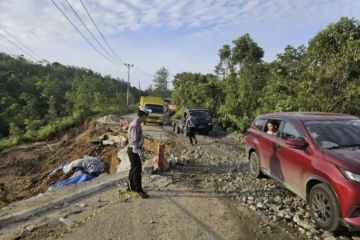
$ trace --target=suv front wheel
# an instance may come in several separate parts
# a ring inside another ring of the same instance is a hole
[[[259,159],[257,154],[254,150],[253,152],[251,152],[249,159],[249,165],[250,173],[253,178],[258,178],[264,175],[262,173],[261,171]]]
[[[309,201],[311,213],[313,218],[318,225],[322,228],[329,231],[335,231],[339,228],[340,224],[339,217],[339,206],[336,197],[330,187],[323,183],[314,186],[311,190],[309,196]]]

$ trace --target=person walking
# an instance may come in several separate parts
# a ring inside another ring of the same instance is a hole
[[[129,177],[130,191],[136,192],[143,198],[148,198],[149,196],[143,189],[141,179],[142,168],[142,164],[145,160],[143,149],[144,137],[142,132],[142,128],[141,123],[144,123],[150,111],[146,108],[138,109],[137,118],[132,121],[129,126],[128,131],[128,146],[127,151],[131,166],[129,173]]]
[[[190,111],[187,116],[186,123],[185,125],[189,139],[191,145],[195,145],[194,144],[195,141],[195,144],[197,144],[197,140],[195,136],[197,128],[197,119]],[[194,140],[194,142],[193,143],[193,138]]]

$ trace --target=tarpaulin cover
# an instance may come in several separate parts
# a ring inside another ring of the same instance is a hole
[[[61,187],[70,185],[77,184],[90,180],[96,177],[96,175],[86,174],[88,173],[84,173],[82,174],[81,174],[71,178],[63,180],[50,186],[49,189],[49,190],[53,190],[58,188]]]

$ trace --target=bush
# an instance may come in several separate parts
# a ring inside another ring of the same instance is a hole
[[[13,146],[18,144],[20,142],[16,139],[12,138],[2,138],[4,139],[0,139],[0,151],[1,151],[5,149]]]

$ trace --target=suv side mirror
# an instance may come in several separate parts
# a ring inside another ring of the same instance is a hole
[[[286,145],[292,148],[299,149],[300,149],[304,150],[307,146],[308,145],[306,141],[304,139],[300,138],[292,138],[294,139],[290,139],[286,140]]]

